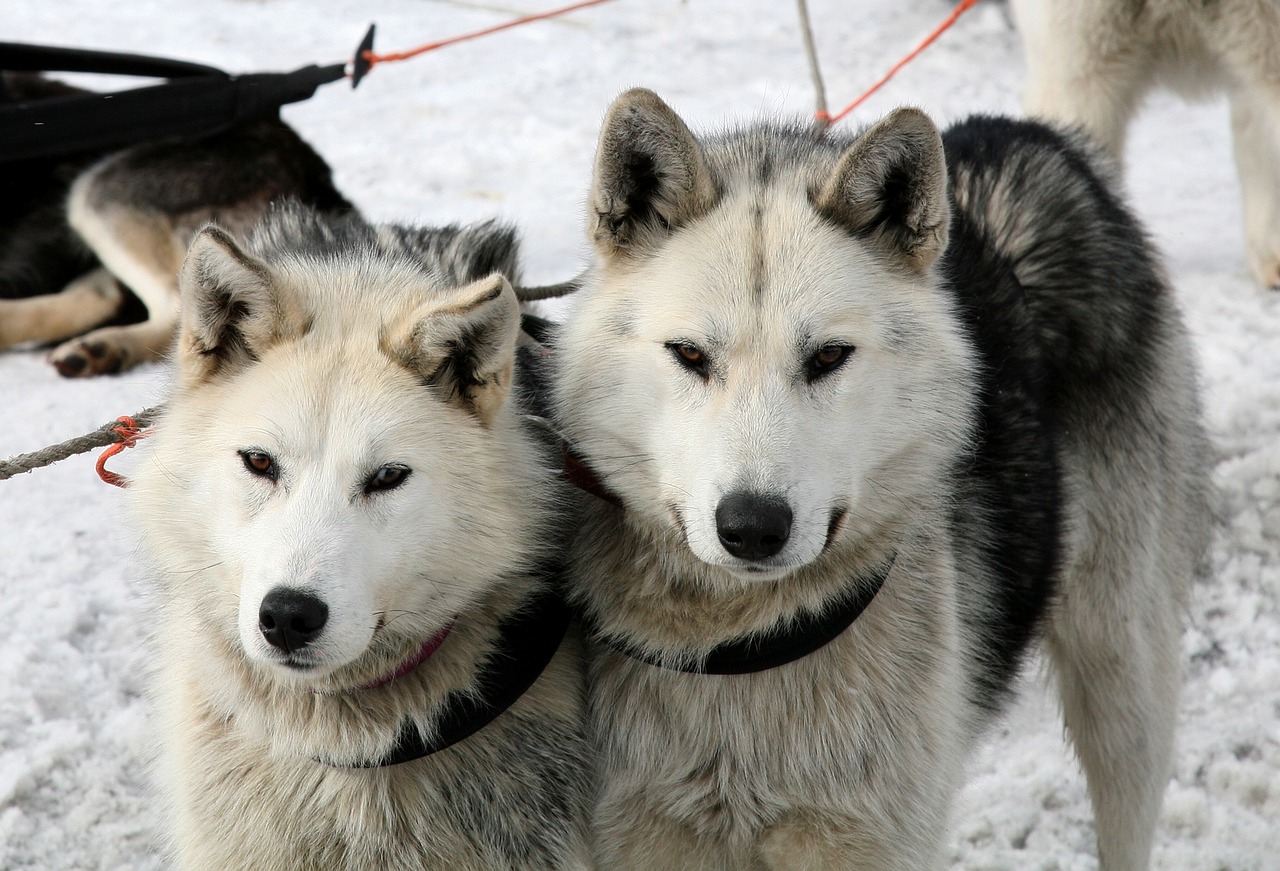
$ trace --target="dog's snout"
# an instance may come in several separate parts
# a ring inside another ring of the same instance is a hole
[[[789,504],[778,497],[741,491],[727,494],[719,503],[715,514],[718,537],[724,548],[735,557],[748,560],[758,560],[773,556],[782,550],[789,538],[793,517]]]
[[[325,602],[312,594],[301,590],[281,586],[271,589],[264,598],[259,611],[259,628],[266,641],[274,647],[287,652],[295,652],[305,647],[321,633],[328,619],[329,609]]]

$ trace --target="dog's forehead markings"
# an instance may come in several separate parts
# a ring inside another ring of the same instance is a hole
[[[768,281],[767,254],[765,234],[765,204],[763,200],[763,194],[758,192],[751,203],[751,233],[749,241],[750,255],[748,286],[752,289],[754,299],[759,303],[763,299]]]

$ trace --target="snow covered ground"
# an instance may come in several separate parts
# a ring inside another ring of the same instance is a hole
[[[793,4],[771,0],[623,0],[376,70],[356,93],[334,84],[284,114],[333,164],[339,185],[371,218],[442,223],[500,216],[522,228],[528,279],[548,283],[577,273],[586,254],[581,215],[598,124],[609,99],[633,84],[655,87],[696,127],[715,127],[760,114],[808,114],[813,100]],[[1198,346],[1221,501],[1221,530],[1213,555],[1214,578],[1198,588],[1187,619],[1179,748],[1157,840],[1154,867],[1171,871],[1280,870],[1280,297],[1255,288],[1246,275],[1224,101],[1194,106],[1159,96],[1132,130],[1126,183],[1133,202],[1162,247]],[[152,746],[145,696],[147,589],[119,514],[122,494],[96,480],[89,457],[0,483],[0,869],[156,869],[157,810],[149,797],[145,764]],[[192,59],[240,72],[273,71],[348,58],[370,19],[378,21],[380,49],[399,49],[548,7],[552,0],[236,0],[96,2],[92,0],[5,0],[0,16],[3,39],[134,51]],[[1087,871],[1096,867],[1088,800],[1042,677],[1032,673],[1023,699],[989,735],[956,808],[951,839],[955,867],[990,871]],[[1023,74],[1020,46],[999,5],[983,3],[861,110],[853,123],[868,122],[899,103],[918,103],[944,121],[977,111],[1017,112]],[[60,379],[36,351],[0,354],[0,394],[5,400],[0,457],[42,447],[164,399],[168,375],[160,365],[86,383]],[[832,101],[838,107],[871,82],[949,11],[943,0],[809,0]]]

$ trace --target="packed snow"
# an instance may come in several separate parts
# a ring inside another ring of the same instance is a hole
[[[357,92],[335,83],[283,114],[331,162],[340,188],[372,219],[436,224],[501,216],[523,233],[526,278],[537,284],[576,275],[587,257],[582,215],[598,124],[610,99],[632,85],[652,86],[699,130],[760,116],[804,116],[814,109],[795,5],[775,0],[620,0],[373,70]],[[1160,245],[1197,344],[1221,503],[1212,578],[1198,586],[1186,620],[1178,749],[1157,838],[1153,867],[1170,871],[1280,870],[1280,295],[1254,287],[1246,270],[1226,103],[1220,98],[1196,106],[1159,94],[1131,130],[1126,173],[1127,194]],[[157,869],[165,866],[157,845],[161,816],[149,786],[147,764],[155,743],[147,699],[149,593],[117,490],[98,481],[88,454],[0,484],[0,869]],[[5,0],[0,30],[6,40],[150,53],[208,63],[236,72],[280,71],[349,58],[370,20],[377,20],[380,50],[400,49],[548,8],[552,0],[215,0],[105,4],[88,0]],[[1043,669],[1029,668],[1023,699],[1000,720],[972,761],[969,783],[957,802],[949,838],[954,867],[987,871],[1088,871],[1097,867],[1092,819],[1081,774],[1066,744]],[[845,123],[865,124],[898,104],[918,104],[944,122],[975,112],[1017,113],[1024,74],[1020,43],[1001,3],[983,2]],[[0,457],[44,447],[163,400],[170,380],[164,365],[88,381],[63,380],[44,362],[44,350],[0,353],[0,392],[5,402]],[[809,0],[828,91],[837,108],[871,83],[948,13],[944,0]],[[78,78],[101,88],[120,82]],[[126,474],[136,456],[115,461]]]

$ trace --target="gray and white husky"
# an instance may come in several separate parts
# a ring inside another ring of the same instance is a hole
[[[1256,280],[1265,287],[1280,288],[1280,48],[1280,3],[1268,0],[1013,0],[1012,6],[1023,38],[1029,76],[1025,99],[1026,109],[1035,116],[1084,127],[1119,161],[1123,156],[1126,128],[1148,92],[1161,83],[1193,97],[1221,89],[1229,95],[1234,156],[1240,180],[1248,261]]]
[[[278,209],[246,244],[213,227],[199,232],[184,262],[176,388],[131,488],[132,508],[159,576],[156,634],[162,783],[172,813],[174,851],[181,869],[277,871],[431,869],[581,869],[589,866],[586,827],[593,779],[585,733],[580,652],[565,634],[569,614],[551,586],[562,543],[559,486],[538,441],[523,425],[515,396],[519,308],[513,289],[516,249],[511,231],[490,225],[439,229],[379,227],[296,208]]]
[[[572,546],[571,588],[596,636],[589,680],[590,710],[602,744],[602,795],[595,814],[600,867],[622,869],[913,869],[944,867],[947,819],[970,748],[1004,703],[1030,641],[1044,637],[1096,813],[1101,868],[1114,871],[1145,868],[1169,767],[1178,697],[1180,619],[1192,577],[1203,565],[1211,517],[1195,372],[1187,336],[1152,249],[1085,142],[1032,123],[977,117],[941,134],[922,112],[903,108],[859,135],[766,124],[700,139],[654,93],[635,89],[613,103],[601,134],[588,209],[597,260],[558,343],[554,409],[570,443],[613,501],[594,500]]]

